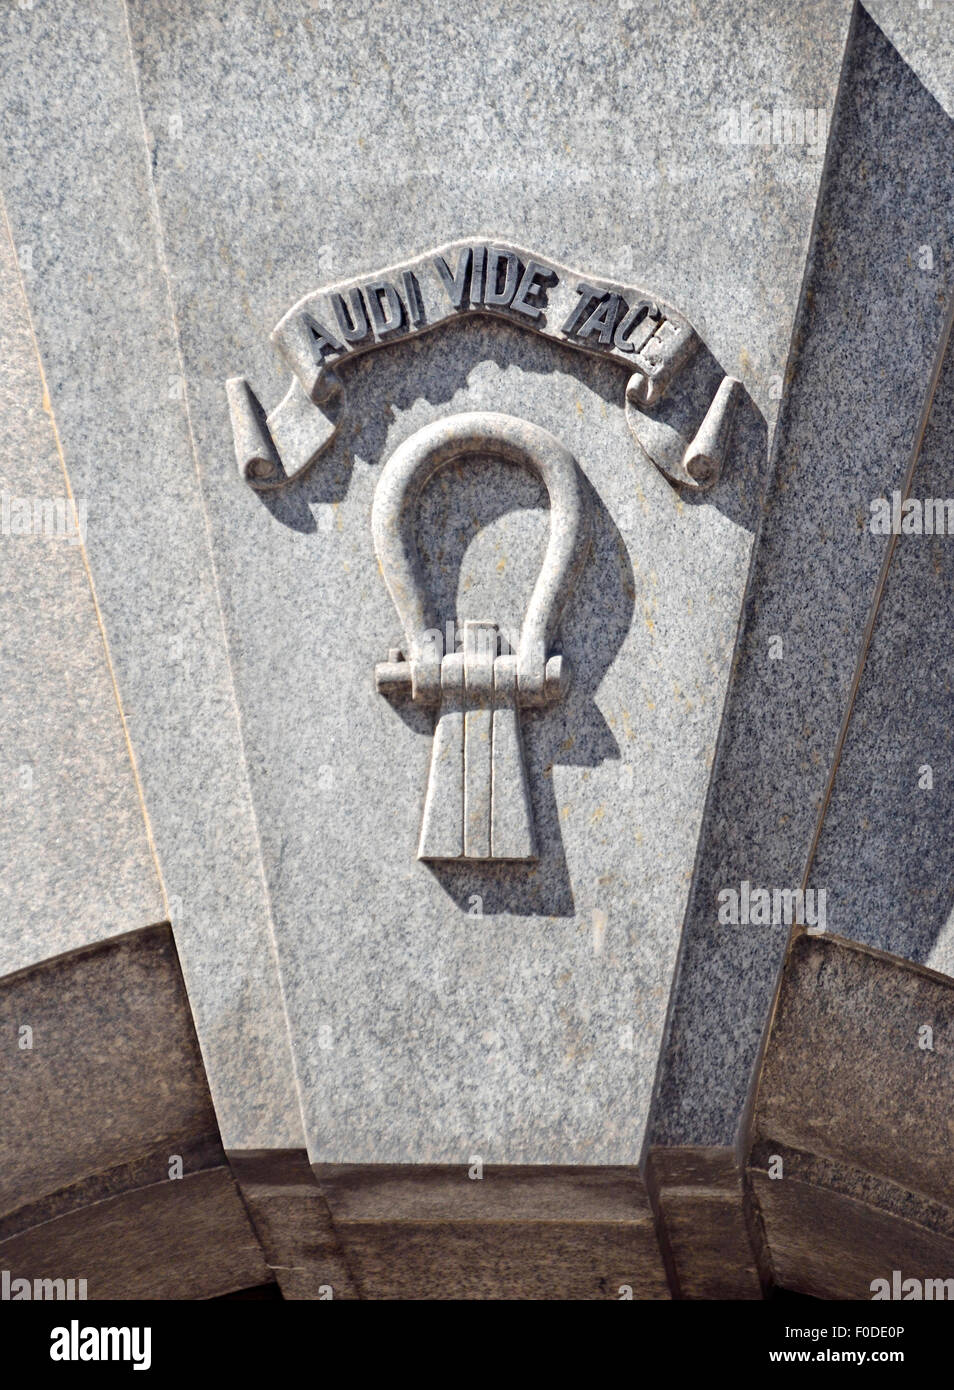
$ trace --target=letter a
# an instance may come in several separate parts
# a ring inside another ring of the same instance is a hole
[[[51,1331],[51,1337],[50,1358],[59,1361],[69,1360],[69,1332],[67,1327],[54,1327]]]

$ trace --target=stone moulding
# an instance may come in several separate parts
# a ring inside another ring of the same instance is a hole
[[[392,453],[378,481],[371,510],[375,553],[406,637],[407,654],[395,650],[374,671],[380,693],[438,709],[418,857],[425,860],[534,860],[537,854],[519,721],[520,706],[540,707],[560,699],[570,678],[565,659],[552,650],[561,613],[587,557],[591,535],[589,504],[576,459],[556,437],[537,425],[497,412],[460,413],[420,429]],[[454,460],[488,454],[531,468],[546,486],[550,500],[550,534],[541,569],[531,595],[516,656],[497,652],[499,630],[493,621],[464,623],[464,652],[443,654],[442,628],[426,590],[415,533],[417,505],[422,490],[436,471]]]
[[[700,427],[675,450],[654,449],[651,436],[639,430],[639,416],[652,411],[699,346],[698,335],[684,316],[644,290],[585,275],[507,243],[480,238],[451,242],[383,270],[333,284],[302,297],[281,319],[270,337],[295,378],[282,401],[266,414],[244,376],[226,381],[238,468],[243,479],[259,492],[279,488],[302,476],[332,443],[345,412],[345,387],[337,368],[359,354],[418,335],[454,319],[480,314],[497,317],[576,349],[617,362],[629,375],[625,390],[627,420],[644,450],[671,483],[691,490],[712,487],[721,473],[740,383],[725,376]]]

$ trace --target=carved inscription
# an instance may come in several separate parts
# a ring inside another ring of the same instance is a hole
[[[682,436],[669,425],[642,427],[641,416],[653,411],[700,341],[688,321],[664,302],[640,290],[588,277],[503,242],[475,240],[451,243],[390,269],[336,284],[305,296],[284,315],[270,337],[294,375],[285,398],[267,415],[243,376],[226,382],[238,465],[243,478],[258,491],[281,487],[304,472],[332,442],[344,411],[344,382],[337,370],[354,356],[434,328],[454,318],[477,314],[496,316],[580,350],[608,358],[627,370],[625,401],[631,429],[653,462],[674,485],[689,488],[711,487],[718,480],[737,394],[734,379],[717,395],[705,429]]]
[[[653,405],[696,345],[695,333],[683,317],[642,292],[596,283],[513,247],[495,243],[455,243],[391,271],[310,294],[284,316],[272,336],[310,398],[320,402],[326,394],[325,372],[348,356],[440,324],[456,314],[495,313],[584,350],[615,356],[638,378],[633,387],[646,405]]]

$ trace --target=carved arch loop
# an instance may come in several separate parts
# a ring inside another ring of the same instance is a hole
[[[517,698],[520,705],[541,705],[560,695],[568,674],[562,657],[550,655],[560,615],[585,560],[590,541],[591,525],[588,501],[575,457],[556,437],[540,426],[500,413],[468,411],[433,423],[417,431],[391,455],[378,482],[372,508],[372,530],[375,552],[406,637],[412,699],[425,704],[438,704],[441,692],[441,654],[425,636],[441,627],[426,588],[414,528],[417,505],[424,486],[440,467],[468,455],[488,454],[531,468],[547,488],[550,502],[550,531],[545,556],[524,618],[517,658]],[[381,691],[407,683],[398,668],[404,663],[390,662],[377,669]]]

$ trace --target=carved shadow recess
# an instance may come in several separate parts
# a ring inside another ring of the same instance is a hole
[[[336,283],[305,296],[284,315],[270,337],[295,378],[282,401],[266,414],[244,376],[226,382],[238,468],[251,487],[262,492],[282,487],[302,476],[332,443],[345,412],[345,386],[336,369],[355,356],[422,333],[453,319],[478,314],[495,316],[579,350],[617,362],[628,374],[624,396],[627,421],[641,448],[672,485],[693,491],[713,486],[721,474],[741,383],[724,375],[701,419],[682,427],[660,417],[657,408],[701,344],[686,317],[643,290],[582,274],[506,243],[481,239],[452,242],[383,271]]]

